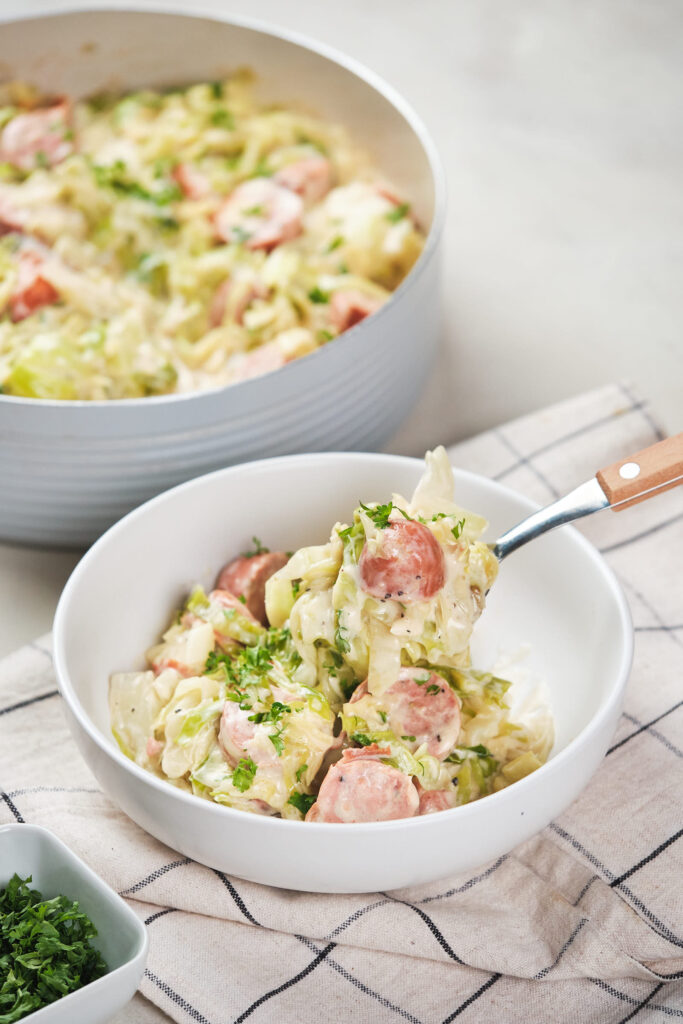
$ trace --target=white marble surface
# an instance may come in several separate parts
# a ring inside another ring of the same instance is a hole
[[[432,131],[446,166],[450,192],[444,287],[446,326],[442,359],[419,407],[393,441],[393,449],[417,454],[436,441],[452,441],[558,399],[616,378],[630,378],[651,401],[670,432],[683,429],[683,291],[681,287],[683,143],[680,128],[683,104],[683,6],[676,0],[594,0],[588,5],[565,0],[371,0],[322,3],[318,0],[202,0],[198,5],[186,0],[186,10],[210,10],[271,21],[321,39],[351,54],[383,75],[413,103]],[[0,546],[0,655],[48,629],[61,586],[78,556],[72,553],[41,552]],[[61,5],[38,0],[0,0],[2,15],[58,10]],[[114,1],[67,6],[116,6]],[[168,0],[148,7],[183,7]]]

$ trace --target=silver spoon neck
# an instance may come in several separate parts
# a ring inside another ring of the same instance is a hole
[[[595,477],[579,486],[550,505],[534,513],[506,532],[494,543],[489,546],[499,561],[518,548],[549,530],[595,512],[609,507],[609,501]]]

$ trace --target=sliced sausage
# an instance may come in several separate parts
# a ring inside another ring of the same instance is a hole
[[[386,723],[396,737],[401,739],[412,752],[426,742],[428,753],[439,759],[446,757],[457,743],[461,722],[461,705],[460,700],[443,677],[427,669],[413,668],[402,668],[397,679],[380,697],[374,698],[375,703],[387,716]],[[355,691],[349,703],[354,703],[369,693],[366,680]]]
[[[267,178],[255,178],[239,185],[226,199],[215,214],[214,225],[218,237],[225,242],[243,242],[247,248],[254,250],[260,249],[271,250],[281,243],[291,240],[301,233],[302,227],[303,201],[299,195]]]
[[[362,589],[376,598],[392,598],[406,603],[426,600],[432,597],[443,587],[445,580],[445,565],[443,553],[437,540],[426,526],[414,520],[391,521],[383,531],[378,551],[372,554],[367,544],[363,548],[359,562]]]
[[[416,786],[419,796],[419,807],[418,814],[423,815],[438,812],[452,808],[456,806],[456,789],[452,785],[449,789],[433,790],[425,790],[416,781]]]
[[[250,557],[242,556],[235,559],[222,568],[216,580],[216,589],[229,591],[238,597],[243,596],[246,600],[246,607],[254,618],[264,625],[268,625],[265,607],[265,588],[267,580],[288,562],[288,555],[283,552],[264,552]],[[239,605],[244,609],[245,605]]]
[[[242,325],[244,313],[254,299],[267,297],[268,291],[265,286],[256,280],[246,285],[227,279],[220,284],[215,292],[209,308],[209,323],[211,327],[221,326],[224,320],[228,299],[236,284],[241,287],[241,293],[233,311],[234,322]]]
[[[386,700],[389,725],[395,734],[402,737],[410,736],[415,738],[404,742],[414,750],[425,742],[429,754],[440,759],[448,755],[457,742],[461,723],[461,707],[460,700],[443,677],[426,669],[404,668],[382,699]]]
[[[330,299],[329,312],[331,321],[340,333],[352,327],[380,308],[383,303],[380,299],[369,296],[356,289],[342,289],[334,292]]]
[[[332,822],[341,823],[381,821],[412,817],[417,813],[419,805],[418,793],[409,776],[382,762],[377,754],[369,754],[371,747],[361,750],[345,751],[342,759],[329,769],[322,783],[317,800],[306,816],[306,821]]]
[[[6,124],[0,137],[0,158],[25,171],[30,171],[44,164],[51,167],[59,163],[74,151],[69,123],[70,113],[70,106],[65,100],[49,107],[36,109],[16,116]]]
[[[163,744],[154,737],[148,737],[146,744],[146,752],[148,757],[152,759],[158,756],[163,749]]]
[[[284,167],[274,175],[274,179],[277,183],[301,196],[307,204],[319,201],[332,188],[333,172],[331,162],[323,156],[319,155],[302,159],[289,164]]]
[[[273,764],[278,757],[274,747],[267,738],[267,733],[265,727],[248,720],[253,711],[246,709],[242,709],[236,701],[227,700],[222,711],[219,729],[219,742],[228,760],[235,764],[243,757],[248,756],[257,764]]]
[[[17,322],[27,317],[42,307],[53,304],[59,297],[58,293],[51,283],[43,276],[42,271],[45,261],[40,253],[31,249],[27,249],[19,253],[17,281],[9,300],[9,310],[12,321]]]
[[[285,355],[277,341],[273,340],[249,352],[238,361],[234,362],[231,366],[230,382],[235,383],[253,378],[277,370],[284,366],[287,361]]]
[[[205,198],[211,194],[211,185],[208,178],[197,168],[190,164],[184,163],[178,163],[172,172],[172,177],[179,186],[186,198],[196,200]]]

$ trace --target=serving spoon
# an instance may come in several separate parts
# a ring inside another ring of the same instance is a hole
[[[609,466],[598,471],[592,479],[580,485],[563,497],[529,516],[488,545],[499,562],[529,541],[556,527],[609,507],[618,511],[683,483],[683,433],[679,433]]]

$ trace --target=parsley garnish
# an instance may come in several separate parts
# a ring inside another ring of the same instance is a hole
[[[250,758],[241,758],[233,772],[232,780],[235,787],[242,792],[244,792],[249,789],[253,781],[257,768],[256,763]]]
[[[241,211],[246,216],[264,216],[266,212],[262,205],[256,205]]]
[[[414,735],[403,735],[402,734],[401,739],[411,742],[415,742],[416,738]]]
[[[287,802],[298,810],[305,817],[311,806],[315,803],[316,799],[315,795],[306,794],[298,792],[293,792],[290,796]]]
[[[259,724],[267,722],[277,723],[284,714],[292,712],[289,706],[278,701],[274,701],[270,708],[264,712],[258,712],[249,716],[248,720]]]
[[[296,781],[299,782],[308,768],[307,764],[302,764],[297,770],[295,774]]]
[[[251,558],[264,553],[269,553],[270,549],[262,544],[261,540],[256,536],[252,536],[252,541],[255,549],[242,553],[242,557],[247,558]]]
[[[326,250],[327,253],[331,253],[344,244],[345,240],[343,236],[337,234],[331,241],[327,247]]]
[[[278,757],[282,755],[284,747],[284,742],[281,737],[282,729],[273,734],[269,735],[269,738],[275,749]]]
[[[462,749],[468,750],[474,753],[479,757],[487,757],[489,758],[493,756],[489,749],[482,744],[477,744],[479,745],[468,747],[463,747]]]
[[[363,502],[359,502],[360,507],[368,516],[373,522],[377,528],[382,529],[387,527],[391,513],[393,509],[393,504],[390,500],[387,504],[378,504],[373,507],[365,505]]]
[[[81,912],[78,903],[60,895],[45,901],[41,893],[29,887],[30,877],[23,879],[15,874],[0,892],[0,1020],[7,1023],[16,1021],[97,979],[107,973],[107,966],[100,953],[89,942],[98,933],[89,918]]]
[[[238,599],[241,603],[246,605],[246,598],[244,594],[239,594]]]
[[[231,234],[235,242],[242,244],[248,241],[252,234],[238,225],[234,225],[231,229]]]
[[[366,734],[358,732],[351,733],[351,740],[359,746],[364,747],[370,746],[374,741]]]
[[[428,694],[437,694],[441,692],[440,686],[436,684],[431,684],[427,687],[426,692]]]
[[[296,598],[299,594],[300,590],[302,581],[301,579],[295,579],[291,581],[292,594]]]
[[[343,635],[348,632],[348,628],[341,624],[341,609],[338,609],[335,614],[336,621],[335,640],[335,645],[338,651],[342,654],[348,653],[350,650],[350,644],[347,638]]]
[[[317,333],[317,337],[318,341],[322,344],[326,344],[332,340],[336,337],[333,333],[326,329],[320,329]]]
[[[235,127],[234,117],[226,108],[216,108],[211,115],[211,123],[216,126],[231,130]]]
[[[451,531],[455,539],[458,540],[461,535],[465,525],[466,520],[463,518],[458,521]]]
[[[387,723],[387,714],[384,710],[379,710],[378,713],[383,723]]]
[[[44,151],[40,150],[35,153],[35,163],[37,167],[42,168],[49,168],[50,164],[47,155]]]
[[[317,285],[308,292],[308,297],[310,301],[316,304],[321,304],[328,303],[330,298],[330,293],[322,291]]]
[[[223,84],[219,81],[215,81],[210,83],[210,87],[213,98],[217,100],[223,98]]]
[[[402,203],[386,214],[386,219],[392,223],[396,223],[406,217],[410,210],[410,204],[406,203]]]

